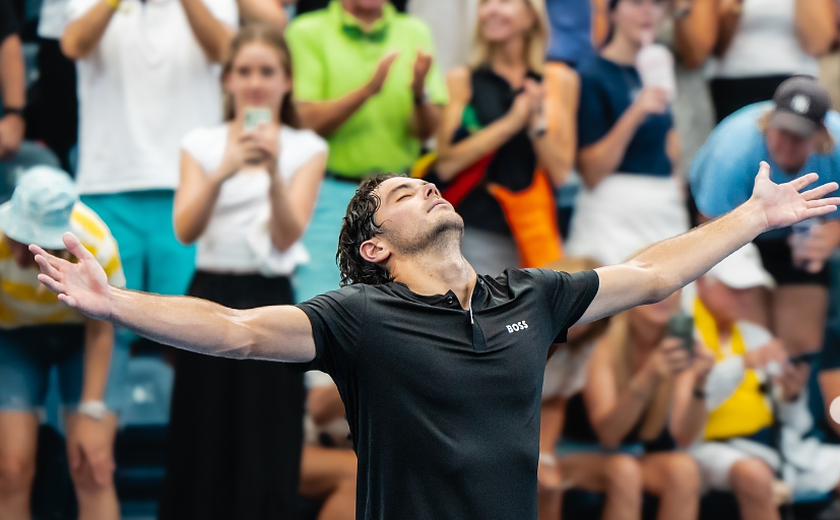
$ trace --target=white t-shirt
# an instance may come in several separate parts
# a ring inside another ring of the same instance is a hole
[[[81,194],[117,193],[129,191],[177,188],[179,176],[179,145],[184,135],[195,127],[216,124],[221,121],[222,101],[219,65],[210,62],[199,45],[179,0],[123,0],[95,49],[85,58],[77,62],[80,130],[79,143],[78,189]],[[203,0],[216,18],[233,28],[239,26],[236,0]],[[79,18],[100,0],[70,0],[67,11],[70,21]]]
[[[270,213],[269,187],[270,181],[268,172],[263,168],[248,168],[239,172],[223,183],[206,229],[197,242],[197,268],[208,271],[232,273],[261,273],[265,275],[290,275],[296,266],[308,261],[308,256],[300,241],[282,253],[271,244],[268,225]],[[288,182],[302,166],[316,155],[327,151],[327,143],[311,130],[299,130],[282,125],[279,137],[280,145],[280,154],[278,158],[278,170],[284,181]],[[222,161],[228,138],[228,125],[221,125],[195,129],[183,139],[182,148],[197,161],[208,175],[216,169]]]
[[[795,32],[795,0],[744,0],[742,12],[738,28],[726,53],[712,68],[712,77],[727,78],[740,78],[779,75],[807,74],[817,76],[819,72],[817,61],[802,50]]]

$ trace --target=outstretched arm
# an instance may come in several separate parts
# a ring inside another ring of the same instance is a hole
[[[778,186],[769,179],[769,164],[762,162],[751,198],[732,212],[679,236],[657,243],[644,250],[632,259],[622,264],[596,269],[600,280],[598,293],[578,323],[587,323],[639,305],[659,301],[700,276],[713,266],[766,230],[788,226],[796,222],[836,211],[840,198],[821,198],[838,189],[838,183],[832,182],[805,192],[798,193],[819,178],[815,172]]]
[[[245,310],[235,310],[197,298],[156,295],[114,288],[108,285],[105,273],[92,254],[85,249],[74,235],[67,233],[64,237],[65,246],[79,260],[75,264],[58,258],[33,245],[29,247],[41,269],[38,279],[64,303],[79,310],[91,318],[111,322],[155,341],[194,352],[221,357],[259,359],[290,362],[306,362],[314,359],[316,351],[310,322],[304,312],[294,306],[276,306]]]

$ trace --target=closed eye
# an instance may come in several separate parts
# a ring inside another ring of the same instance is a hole
[[[412,197],[411,196],[410,194],[406,194],[401,196],[397,199],[398,202],[406,198]]]

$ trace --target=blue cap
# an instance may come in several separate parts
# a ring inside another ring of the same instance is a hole
[[[61,236],[71,230],[70,217],[78,198],[74,182],[67,173],[59,169],[46,166],[36,166],[26,171],[19,179],[10,201],[0,205],[0,228],[5,236],[24,244],[35,244],[46,249],[66,249]]]

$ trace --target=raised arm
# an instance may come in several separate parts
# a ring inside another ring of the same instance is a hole
[[[802,193],[798,193],[819,178],[815,172],[778,186],[769,179],[769,164],[762,161],[751,198],[732,212],[679,236],[657,243],[644,250],[632,259],[622,264],[597,269],[600,281],[598,293],[579,322],[587,323],[638,305],[659,301],[703,274],[714,265],[767,230],[790,225],[801,220],[826,214],[836,211],[840,197],[821,198],[838,189],[838,183],[832,182]]]
[[[192,32],[205,54],[208,60],[215,63],[221,63],[235,33],[234,28],[219,20],[202,0],[181,0],[184,11]]]
[[[74,235],[68,233],[64,235],[65,246],[79,261],[75,264],[52,256],[33,244],[30,249],[41,269],[38,279],[64,303],[79,310],[90,318],[111,322],[157,342],[199,353],[221,357],[259,359],[290,362],[307,362],[315,358],[315,346],[310,322],[304,312],[294,306],[276,306],[245,310],[236,310],[196,298],[155,295],[115,288],[108,285],[105,273],[91,253],[85,249]]]
[[[101,0],[76,19],[67,25],[60,39],[61,48],[66,57],[72,60],[78,60],[87,57],[99,43],[119,5],[118,1],[109,2],[105,0]]]
[[[797,38],[803,50],[808,54],[815,57],[819,57],[827,53],[836,41],[838,33],[836,11],[837,7],[835,2],[831,0],[796,0],[795,21],[795,27]]]

